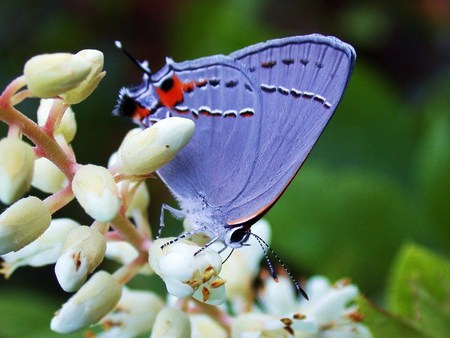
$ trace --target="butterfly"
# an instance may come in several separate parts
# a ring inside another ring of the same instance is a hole
[[[238,248],[245,244],[251,232],[251,226],[260,219],[279,199],[302,165],[336,109],[346,87],[354,65],[356,54],[352,47],[336,38],[314,34],[271,40],[244,48],[228,55],[216,55],[178,63],[168,58],[165,66],[153,74],[145,63],[134,61],[145,71],[141,86],[121,89],[115,114],[128,116],[144,127],[168,116],[180,116],[194,120],[196,127],[193,138],[177,155],[173,160],[158,170],[157,174],[168,187],[181,207],[181,212],[168,206],[162,206],[177,217],[185,217],[194,230],[189,234],[202,232],[210,238],[211,242],[220,241],[230,248]]]

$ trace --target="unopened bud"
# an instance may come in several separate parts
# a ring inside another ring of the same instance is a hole
[[[71,333],[96,323],[114,308],[120,299],[122,287],[110,274],[104,271],[98,271],[65,303],[52,320],[50,326],[53,331],[60,333]]]
[[[86,226],[80,226],[70,231],[65,241],[61,254],[56,263],[55,268],[55,273],[60,285],[65,291],[70,292],[77,290],[83,284],[87,278],[103,260],[106,249],[106,241],[103,235],[93,228]]]
[[[106,168],[99,166],[89,164],[79,168],[74,176],[72,184],[72,189],[76,198],[87,214],[96,220],[103,222],[108,222],[113,220],[118,215],[121,205],[121,201],[118,189],[114,180],[111,174]]]
[[[43,98],[54,97],[74,88],[80,84],[88,75],[91,69],[91,64],[81,57],[67,53],[56,53],[52,54],[44,54],[33,57],[27,61],[24,67],[24,74],[27,82],[28,88],[34,96]]]
[[[34,151],[30,145],[20,139],[13,137],[7,137],[0,140],[0,200],[5,204],[11,204],[19,198],[22,197],[25,192],[29,190],[31,181],[33,174],[33,163],[35,159]]]
[[[224,328],[216,322],[216,321],[206,314],[199,313],[197,314],[192,314],[189,316],[192,330],[191,337],[202,338],[207,338],[211,337],[218,338],[226,338],[229,336]]]
[[[65,111],[60,123],[56,128],[54,132],[56,134],[62,134],[67,143],[70,143],[74,138],[77,130],[77,126],[75,118],[75,113],[69,106]],[[37,121],[40,126],[44,126],[47,121],[49,114],[55,100],[56,99],[41,99],[40,104],[37,111]]]
[[[191,327],[190,323],[189,318],[186,313],[178,309],[174,308],[166,307],[158,314],[155,322],[153,328],[150,338],[191,338]]]
[[[150,195],[145,182],[141,181],[139,182],[129,182],[129,188],[128,190],[130,198],[128,199],[126,209],[126,217],[132,217],[134,211],[137,210],[144,212],[146,211],[150,202]],[[136,187],[137,183],[139,186]]]
[[[69,104],[76,104],[86,99],[97,87],[99,83],[106,73],[103,69],[103,65],[104,61],[103,53],[97,50],[90,49],[86,49],[79,52],[75,55],[81,57],[85,60],[91,64],[91,70],[88,76],[75,88],[61,95],[65,102]]]
[[[0,255],[19,250],[35,240],[47,229],[51,221],[51,215],[45,204],[39,198],[32,196],[21,199],[13,204],[0,215]]]
[[[97,335],[98,338],[125,337],[136,337],[146,333],[150,332],[157,315],[163,307],[164,303],[161,298],[152,292],[133,290],[124,287],[122,291],[122,296],[115,309],[103,318],[100,323],[103,327],[105,331]]]
[[[44,233],[34,241],[16,252],[11,252],[1,257],[4,261],[0,272],[7,278],[18,268],[22,266],[27,266],[38,267],[55,263],[60,255],[64,242],[69,231],[81,225],[70,219],[62,218],[52,220],[50,225]]]
[[[61,170],[52,162],[46,158],[38,158],[34,163],[34,169],[33,178],[31,182],[32,186],[44,192],[49,193],[54,193],[64,188],[68,184],[68,180]]]
[[[174,158],[177,153],[189,142],[194,132],[195,124],[189,119],[177,117],[170,117],[159,121],[150,127],[141,131],[138,134],[127,137],[123,142],[119,150],[123,163],[123,173],[133,175],[145,175],[153,172]]]
[[[128,242],[124,241],[108,241],[106,250],[105,257],[109,259],[119,263],[123,265],[127,265],[137,258],[139,254],[135,247]],[[146,264],[141,267],[139,273],[146,275],[149,275],[153,273],[153,271],[148,264]]]

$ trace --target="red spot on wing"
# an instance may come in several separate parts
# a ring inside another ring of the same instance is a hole
[[[195,83],[193,82],[190,82],[186,83],[182,83],[182,88],[183,92],[188,92],[188,93],[192,92],[195,88]]]
[[[177,76],[173,74],[172,78],[173,82],[172,86],[168,89],[163,89],[157,86],[155,89],[158,96],[161,104],[169,108],[173,107],[178,103],[183,101],[183,84]]]
[[[244,112],[239,114],[241,115],[239,116],[246,117],[250,117],[254,115],[252,112]]]

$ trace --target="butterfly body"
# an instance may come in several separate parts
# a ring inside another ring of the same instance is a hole
[[[213,239],[222,241],[232,247],[239,247],[245,242],[251,225],[261,218],[277,201],[302,165],[337,107],[346,86],[354,64],[355,54],[353,48],[337,39],[314,34],[310,35],[273,40],[248,47],[226,56],[219,55],[178,63],[168,59],[166,65],[159,71],[153,74],[146,74],[142,84],[136,88],[122,89],[116,112],[121,115],[128,115],[144,126],[150,126],[152,122],[170,116],[179,116],[192,119],[196,125],[194,136],[187,146],[169,163],[158,170],[158,174],[169,188],[179,203],[183,213],[194,229],[203,232]]]

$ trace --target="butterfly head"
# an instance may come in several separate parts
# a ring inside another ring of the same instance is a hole
[[[224,241],[226,245],[227,246],[233,249],[236,249],[241,247],[247,244],[245,244],[249,238],[251,233],[250,229],[243,226],[237,226],[229,229],[225,234],[223,238]]]
[[[153,85],[149,81],[148,76],[145,75],[142,84],[136,87],[129,87],[131,88],[123,87],[120,91],[118,100],[113,113],[114,115],[130,117],[136,124],[147,127],[151,124],[149,118],[153,111],[157,109],[159,102]]]

